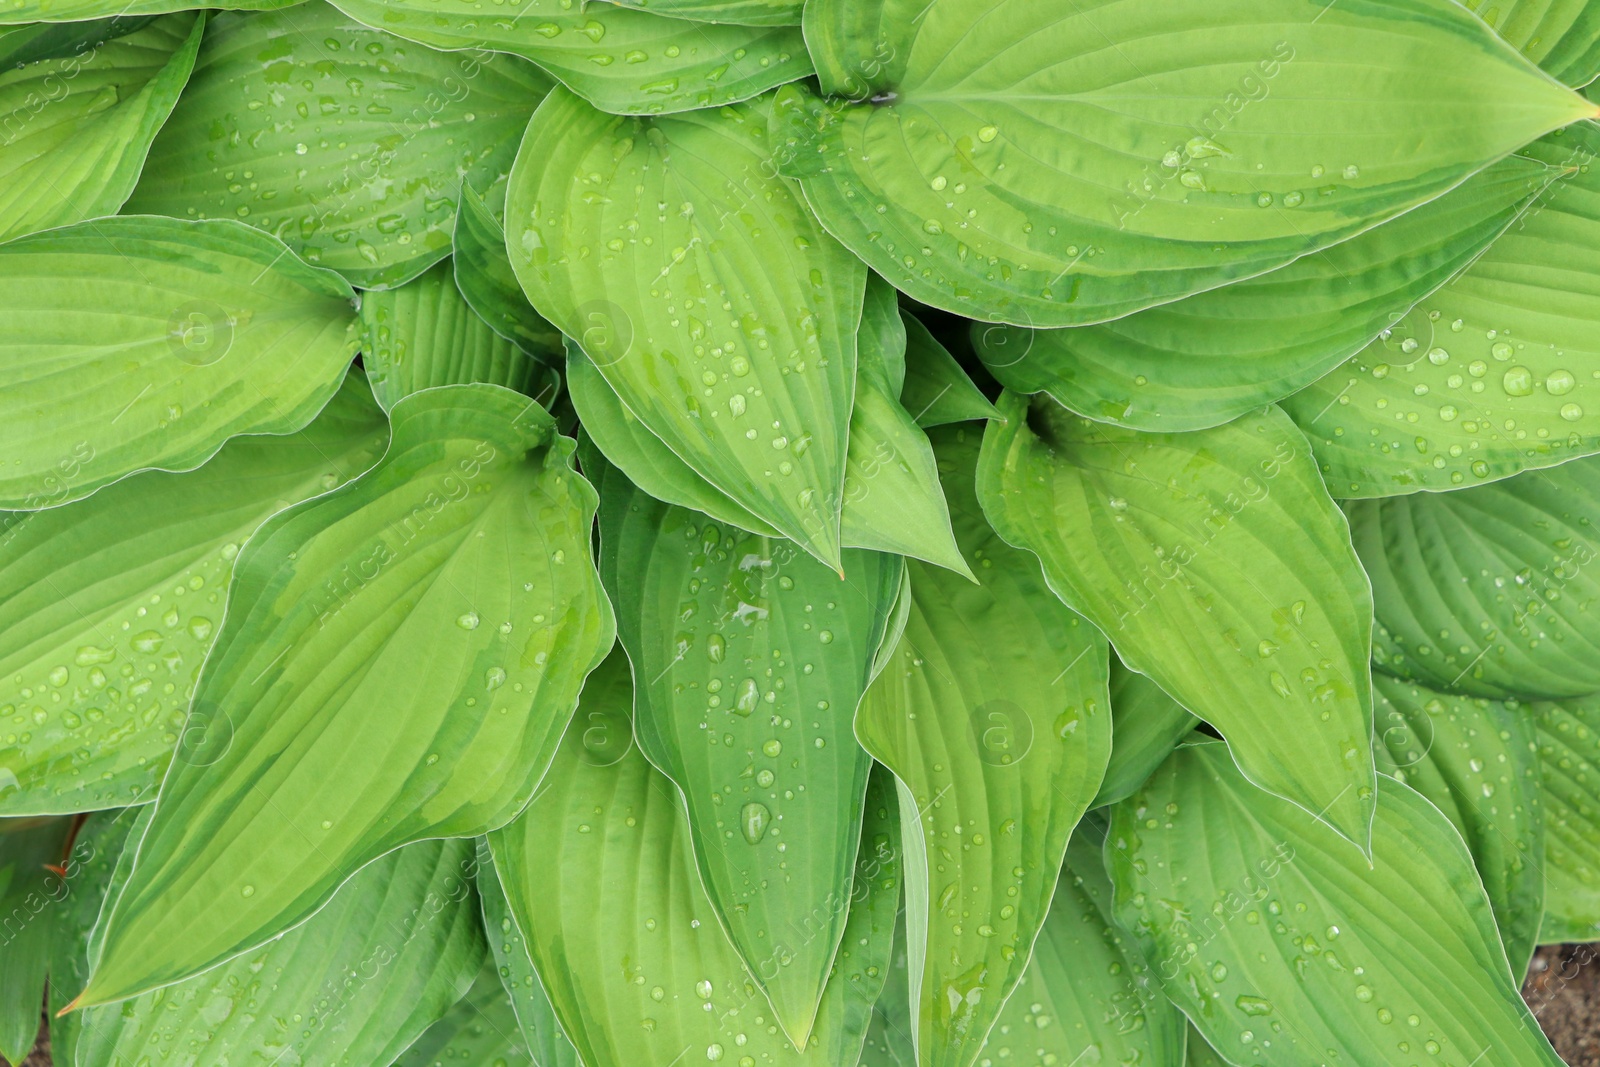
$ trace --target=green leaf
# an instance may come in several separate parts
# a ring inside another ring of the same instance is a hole
[[[1061,404],[1094,419],[1149,430],[1182,431],[1216,426],[1310,384],[1359,351],[1412,307],[1473,262],[1559,172],[1529,158],[1509,157],[1468,180],[1457,189],[1390,222],[1270,272],[1102,324],[1053,330],[986,325],[973,327],[974,346],[990,371],[1008,388],[1023,392],[1048,392]]]
[[[755,26],[800,26],[803,0],[617,0],[620,6],[652,12],[658,15],[698,20],[710,23],[726,23]]]
[[[1377,767],[1418,791],[1449,818],[1466,843],[1491,903],[1512,969],[1519,979],[1525,974],[1537,941],[1544,907],[1545,843],[1538,751],[1533,719],[1523,707],[1450,694],[1374,673]]]
[[[789,183],[770,174],[763,110],[754,104],[648,120],[608,117],[572,94],[557,89],[542,104],[528,128],[507,193],[508,245],[516,275],[536,308],[581,346],[628,410],[701,476],[771,526],[837,568],[847,446],[857,370],[856,338],[867,271],[817,224]]]
[[[799,28],[720,26],[664,16],[607,2],[574,6],[564,0],[523,0],[513,18],[494,0],[338,0],[337,6],[361,22],[438,48],[511,53],[528,59],[602,110],[620,114],[656,114],[717,106],[740,101],[811,73],[811,63]]]
[[[1009,1063],[1041,1062],[1068,1065],[1074,1061],[1182,1067],[1187,1025],[1183,1015],[1167,1000],[1139,952],[1112,924],[1112,888],[1100,854],[1099,841],[1080,830],[1073,838],[1054,898],[1021,984],[1001,1009],[998,1021],[985,1046],[982,1062]]]
[[[557,1015],[588,1067],[661,1067],[704,1059],[834,1067],[855,1062],[888,967],[899,891],[896,812],[887,775],[873,776],[854,884],[809,921],[829,922],[832,912],[848,910],[844,946],[827,985],[809,1046],[802,1056],[793,1051],[751,975],[726,937],[696,874],[691,835],[676,789],[625,741],[630,717],[629,663],[619,650],[590,678],[578,714],[534,803],[511,825],[490,835],[495,866]],[[805,938],[809,927],[797,926],[792,936]]]
[[[302,264],[278,239],[234,221],[193,223],[151,216],[97,219],[0,244],[0,360],[8,369],[7,387],[0,395],[0,451],[8,460],[0,477],[0,508],[33,510],[77,500],[138,470],[182,471],[199,466],[235,434],[289,434],[305,426],[337,390],[353,352],[354,294],[337,275]]]
[[[883,989],[873,1007],[873,1016],[864,1045],[859,1067],[916,1067],[908,974],[909,965],[904,922],[904,910],[896,927],[893,951]]]
[[[1486,20],[1500,36],[1563,83],[1576,87],[1587,86],[1600,72],[1600,12],[1581,0],[1513,0],[1509,3],[1484,4],[1484,0],[1469,0],[1463,5]]]
[[[64,864],[72,819],[0,819],[0,913],[5,916],[4,930],[0,937],[0,1056],[10,1063],[21,1063],[29,1054],[38,1031],[46,977],[62,899],[71,891],[66,878],[50,867]]]
[[[907,337],[906,352],[906,379],[900,394],[900,403],[911,412],[918,426],[929,428],[963,421],[999,418],[997,410],[981,393],[947,349],[912,314],[901,312]]]
[[[1535,471],[1471,490],[1352,502],[1348,507],[1354,544],[1372,584],[1376,615],[1374,661],[1384,672],[1477,696],[1547,698],[1579,696],[1600,690],[1600,577],[1591,566],[1600,550],[1600,457]]]
[[[39,512],[0,514],[0,704],[17,739],[0,750],[0,815],[63,814],[152,800],[175,747],[186,753],[206,742],[207,721],[183,729],[193,685],[222,617],[226,589],[240,545],[275,511],[344,483],[375,463],[388,441],[388,427],[359,371],[354,373],[314,422],[294,435],[237,437],[197,471],[181,474],[150,472],[132,476],[76,503]]]
[[[1438,196],[1480,169],[1543,133],[1598,114],[1595,107],[1534,68],[1474,16],[1449,0],[1367,0],[1330,4],[1315,0],[1238,0],[1159,7],[1130,0],[1057,5],[1011,0],[983,6],[951,0],[814,0],[805,11],[806,36],[825,91],[849,98],[824,101],[790,88],[779,98],[788,119],[779,168],[801,179],[808,201],[831,232],[897,287],[923,303],[978,319],[1044,327],[1097,323],[1263,272],[1335,243]]]
[[[1584,699],[1534,705],[1540,761],[1546,835],[1545,912],[1540,942],[1600,941],[1600,836],[1595,823],[1600,814],[1600,698],[1592,696]]]
[[[1600,451],[1600,382],[1589,369],[1600,364],[1600,167],[1592,163],[1600,146],[1600,128],[1585,124],[1526,147],[1524,153],[1563,169],[1567,176],[1551,185],[1520,221],[1448,286],[1418,304],[1389,334],[1283,404],[1310,440],[1331,492],[1340,497],[1372,497],[1469,486]]]
[[[858,341],[859,357],[855,399],[851,416],[841,529],[842,545],[912,556],[968,574],[950,529],[948,511],[929,442],[904,406],[896,398],[902,390],[904,340],[890,287],[877,278],[870,280]],[[568,341],[568,373],[574,401],[586,431],[600,450],[652,497],[696,510],[750,532],[777,537],[777,531],[703,478],[633,416],[578,344]]]
[[[1106,850],[1119,926],[1132,933],[1177,1005],[1232,1063],[1407,1063],[1427,1057],[1448,1064],[1488,1063],[1555,1067],[1561,1063],[1519,995],[1487,900],[1459,834],[1425,798],[1392,778],[1379,778],[1370,865],[1324,824],[1243,780],[1221,743],[1181,746],[1141,792],[1115,806]]]
[[[917,1042],[921,1067],[968,1067],[975,1059],[1004,1002],[1021,979],[1053,895],[1069,837],[1099,786],[1112,747],[1105,638],[1052,595],[1033,556],[1003,543],[986,522],[972,488],[981,437],[976,428],[953,428],[937,433],[941,467],[950,483],[957,540],[979,581],[909,560],[911,599],[908,620],[895,653],[857,711],[856,732],[866,750],[895,773],[901,787],[902,827],[909,856],[907,924],[913,989],[918,989]]]
[[[990,422],[978,475],[979,499],[1000,536],[1039,555],[1052,589],[1109,637],[1120,658],[1222,732],[1249,780],[1307,809],[1364,849],[1373,805],[1369,666],[1371,597],[1342,515],[1326,494],[1300,434],[1277,408],[1267,408],[1217,428],[1183,434],[1147,433],[1101,425],[1072,415],[1047,397],[1028,399],[1008,392],[998,405],[1007,422]]]
[[[844,580],[788,542],[721,527],[697,513],[650,499],[612,468],[596,476],[601,495],[601,569],[617,610],[618,630],[636,676],[637,737],[646,756],[676,784],[684,797],[696,862],[717,916],[773,1006],[780,1025],[797,1044],[807,1040],[847,918],[839,903],[850,895],[870,760],[851,733],[856,709],[869,683],[903,576],[899,557],[848,549]]]
[[[556,435],[551,418],[529,400],[495,385],[432,388],[402,399],[391,412],[393,443],[381,463],[349,485],[276,514],[249,541],[236,561],[227,614],[197,687],[190,720],[226,723],[227,736],[175,763],[165,779],[130,882],[108,915],[106,950],[80,1002],[102,1004],[182,979],[259,944],[315,912],[351,872],[408,841],[478,835],[504,823],[525,806],[554,752],[583,680],[612,642],[612,619],[588,553],[595,494],[570,468],[571,442]]]
[[[403,283],[450,253],[460,185],[484,187],[507,171],[519,132],[551,83],[544,73],[512,56],[446,54],[355,23],[320,0],[283,10],[252,15],[225,14],[212,21],[191,85],[152,147],[128,210],[194,218],[239,218],[279,236],[307,261],[336,270],[356,285],[371,289]],[[247,102],[271,100],[271,111],[258,111]]]
[[[78,1067],[120,1067],[127,1064],[184,1062],[194,1048],[226,1049],[229,1062],[347,1065],[388,1064],[463,995],[486,956],[470,874],[473,861],[471,841],[424,841],[391,852],[355,874],[315,916],[283,937],[201,975],[117,1005],[87,1009],[75,1047]]]
[[[583,1067],[577,1053],[560,1028],[553,1007],[536,972],[524,938],[511,915],[510,907],[495,868],[486,838],[480,841],[477,856],[477,884],[482,904],[484,924],[499,979],[510,1001],[518,1027],[537,1067]],[[631,744],[631,738],[612,737],[596,740],[617,724],[603,714],[589,711],[577,721],[581,733],[588,735],[595,748],[602,748],[605,742]],[[591,733],[598,727],[600,734]]]
[[[459,1062],[466,1064],[499,1067],[545,1067],[531,1056],[517,1022],[512,1005],[492,958],[486,961],[465,997],[458,1002],[395,1062],[395,1067],[431,1067]]]
[[[464,183],[456,217],[452,259],[455,281],[467,303],[499,334],[541,359],[559,364],[565,349],[560,332],[535,312],[517,282],[508,257],[502,223],[473,189]]]
[[[360,311],[362,356],[378,401],[387,411],[402,397],[432,386],[479,383],[500,385],[535,398],[547,408],[555,397],[553,389],[539,389],[547,369],[516,344],[496,333],[469,305],[457,287],[450,263],[440,262],[403,286],[364,294]]]
[[[124,18],[194,10],[196,6],[191,0],[9,0],[5,10],[0,12],[0,24],[47,22],[67,23],[115,18]],[[301,4],[305,0],[221,0],[205,3],[207,8],[247,11],[281,9]]]
[[[1090,807],[1096,808],[1121,800],[1135,792],[1166,759],[1173,749],[1199,725],[1199,720],[1146,676],[1128,669],[1113,655],[1111,662],[1109,690],[1113,724],[1113,745],[1109,764],[1099,791]]]
[[[1185,1057],[1182,1062],[1188,1067],[1230,1067],[1229,1062],[1207,1043],[1204,1036],[1189,1023],[1187,1036]]]
[[[104,42],[129,34],[149,24],[156,16],[140,16],[116,17],[64,23],[34,23],[19,25],[0,25],[0,66],[7,70],[43,60],[90,53]]]
[[[168,117],[191,73],[206,19],[203,13],[174,15],[108,42],[88,44],[66,57],[42,60],[0,73],[0,240],[116,212],[132,193],[154,136]]]

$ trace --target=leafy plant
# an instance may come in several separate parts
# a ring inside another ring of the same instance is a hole
[[[14,0],[0,18],[0,1058],[23,1059],[45,1009],[58,1065],[464,1067],[994,1067],[1037,1065],[1559,1064],[1517,989],[1538,943],[1600,938],[1600,211],[1599,2],[1431,0],[589,0],[248,0],[200,10],[180,0]]]

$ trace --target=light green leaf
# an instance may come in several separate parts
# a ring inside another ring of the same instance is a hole
[[[1392,221],[1268,273],[1098,325],[1050,330],[974,325],[973,344],[993,375],[1009,388],[1023,392],[1048,392],[1064,405],[1093,419],[1150,430],[1181,431],[1213,427],[1307,386],[1362,349],[1412,307],[1464,269],[1516,220],[1532,198],[1560,172],[1536,161],[1514,156],[1493,165],[1451,192]]]
[[[122,1067],[129,1064],[193,1062],[195,1048],[226,1049],[226,1063],[263,1065],[284,1062],[350,1067],[389,1063],[463,995],[485,960],[484,938],[471,879],[473,842],[433,840],[406,846],[379,859],[353,876],[316,915],[280,938],[196,977],[118,1005],[87,1009],[76,1045],[76,1067]]]
[[[1519,995],[1471,857],[1450,822],[1414,790],[1386,776],[1379,779],[1370,864],[1328,828],[1299,809],[1248,784],[1237,771],[1224,745],[1213,742],[1182,746],[1139,793],[1115,806],[1106,850],[1119,926],[1132,933],[1173,999],[1212,1044],[1236,1064],[1441,1062],[1555,1066],[1561,1063]]]
[[[1371,497],[1473,485],[1600,451],[1600,350],[1600,167],[1592,163],[1600,146],[1600,128],[1585,124],[1526,147],[1523,152],[1563,169],[1568,176],[1552,184],[1520,221],[1452,283],[1416,306],[1389,334],[1283,404],[1310,440],[1331,492],[1340,497]]]
[[[1302,437],[1280,410],[1269,407],[1218,428],[1183,434],[1154,434],[1106,426],[1072,415],[1047,397],[1029,399],[1007,392],[998,406],[1007,421],[989,423],[978,475],[978,497],[1001,538],[1037,553],[1055,593],[1108,635],[1120,658],[1221,732],[1249,780],[1307,809],[1365,849],[1373,804],[1369,667],[1371,596],[1342,515],[1326,494]]]
[[[37,61],[76,55],[92,51],[105,42],[134,32],[149,24],[157,16],[111,17],[78,22],[58,23],[39,22],[20,25],[0,25],[0,66],[7,70]]]
[[[227,743],[202,746],[167,773],[131,879],[107,918],[106,950],[81,1002],[105,1003],[179,980],[255,946],[313,914],[352,872],[404,843],[434,837],[476,836],[504,823],[525,806],[555,750],[584,678],[612,643],[613,621],[588,553],[595,494],[570,468],[571,442],[556,435],[551,418],[527,399],[495,385],[462,385],[425,390],[400,400],[391,413],[393,441],[382,462],[351,484],[277,514],[250,539],[236,562],[227,615],[197,687],[190,720],[228,723]]]
[[[0,24],[15,24],[39,22],[74,22],[153,15],[192,10],[197,6],[190,0],[10,0],[0,14]],[[280,9],[300,4],[305,0],[221,0],[204,5],[209,8],[247,11]]]
[[[1540,942],[1600,941],[1600,833],[1595,828],[1600,815],[1600,696],[1581,699],[1533,705],[1540,759],[1546,835],[1545,913]]]
[[[93,220],[0,244],[0,363],[7,367],[7,387],[0,395],[0,453],[8,458],[0,479],[0,508],[32,510],[74,501],[141,469],[180,471],[198,467],[235,434],[289,434],[308,424],[339,387],[354,349],[354,293],[334,273],[307,267],[275,238],[234,221],[187,222],[148,216]]]
[[[1590,565],[1600,553],[1600,458],[1589,458],[1469,490],[1354,502],[1348,505],[1353,542],[1372,583],[1376,614],[1374,661],[1384,672],[1477,696],[1547,698],[1577,697],[1600,689],[1600,577]]]
[[[911,984],[917,990],[919,1063],[926,1067],[965,1067],[974,1062],[1004,1000],[1018,984],[1045,918],[1071,833],[1099,786],[1112,747],[1104,637],[1052,595],[1033,556],[1001,542],[985,520],[972,487],[981,437],[977,428],[955,427],[937,433],[941,471],[950,483],[957,540],[979,581],[909,560],[911,601],[908,621],[895,653],[857,711],[856,734],[867,751],[893,771],[901,786],[902,821],[912,899],[928,901],[927,909],[907,909]]]
[[[811,63],[799,28],[720,26],[663,16],[608,3],[573,5],[563,0],[523,0],[514,16],[492,0],[338,0],[337,6],[361,22],[438,48],[511,53],[531,60],[603,111],[621,114],[656,114],[717,106],[740,101],[811,73]]]
[[[0,940],[0,1056],[10,1063],[21,1063],[32,1049],[38,1029],[48,967],[62,899],[71,891],[66,879],[51,867],[63,864],[73,822],[68,818],[0,820],[0,913],[6,917]]]
[[[153,138],[170,113],[190,75],[205,23],[204,13],[171,15],[135,32],[103,43],[88,44],[66,57],[43,60],[0,73],[0,240],[116,212],[132,193]]]
[[[502,223],[473,189],[463,184],[453,239],[453,265],[455,281],[467,303],[500,335],[519,344],[523,349],[546,361],[560,363],[564,350],[563,339],[557,330],[534,311],[517,282],[507,254]]]
[[[492,958],[486,960],[466,996],[458,1002],[395,1062],[395,1067],[432,1067],[459,1062],[469,1067],[534,1067],[538,1063],[532,1057],[518,1026],[511,1002]]]
[[[755,26],[800,26],[803,0],[615,0],[620,5],[671,17],[699,20],[709,23],[726,23]]]
[[[510,999],[515,1018],[536,1067],[583,1067],[576,1051],[561,1030],[553,1008],[534,967],[524,937],[512,917],[509,904],[495,869],[487,840],[480,839],[477,856],[477,885],[482,903],[483,919],[499,980]],[[606,743],[631,745],[631,736],[611,738],[604,735],[618,723],[603,714],[587,709],[577,723],[581,734],[589,735],[586,743],[601,751]],[[603,676],[593,676],[599,685]],[[621,728],[630,725],[624,717]]]
[[[175,747],[186,753],[206,743],[207,721],[183,728],[193,686],[222,616],[228,583],[240,545],[274,512],[350,480],[377,461],[389,439],[387,425],[359,371],[354,373],[316,420],[298,434],[234,438],[203,467],[185,474],[150,472],[133,476],[76,503],[39,512],[0,514],[0,707],[10,708],[2,722],[17,740],[0,750],[0,815],[64,814],[152,800]]]
[[[457,287],[450,263],[442,261],[401,287],[364,293],[360,310],[362,355],[377,399],[387,411],[402,397],[432,386],[479,383],[499,385],[534,397],[547,409],[556,396],[552,389],[540,390],[546,369],[518,345],[496,333],[469,305]]]
[[[1483,0],[1466,0],[1465,6],[1486,20],[1500,36],[1563,83],[1576,87],[1587,86],[1600,72],[1600,11],[1583,0],[1513,0],[1509,3],[1487,3]]]
[[[1474,16],[1450,0],[1291,0],[1153,5],[1136,0],[1099,0],[1063,5],[1011,0],[981,6],[954,0],[814,0],[805,11],[806,36],[825,91],[851,98],[823,101],[795,87],[779,96],[788,120],[779,168],[802,179],[808,201],[831,232],[904,292],[925,303],[977,319],[1046,327],[1100,322],[1262,272],[1336,243],[1438,196],[1480,169],[1543,133],[1598,114],[1593,106],[1530,65]]]
[[[833,906],[850,895],[870,760],[851,730],[902,581],[899,557],[847,550],[844,580],[788,542],[721,527],[699,514],[647,498],[612,467],[596,477],[601,493],[601,568],[617,610],[619,636],[636,671],[636,733],[646,757],[678,785],[686,804],[696,862],[716,913],[793,1041],[806,1041],[845,925],[845,909]]]
[[[1109,690],[1113,724],[1113,746],[1105,777],[1091,807],[1100,807],[1121,800],[1135,792],[1164,761],[1175,747],[1199,725],[1199,720],[1146,676],[1128,669],[1113,655],[1111,662]]]
[[[907,337],[906,352],[906,379],[900,394],[900,402],[913,416],[918,425],[927,428],[963,421],[998,418],[998,413],[948,351],[917,318],[908,313],[901,312]]]
[[[1167,1000],[1137,949],[1112,925],[1112,888],[1101,857],[1098,838],[1081,830],[1073,837],[1059,885],[1021,984],[1006,1003],[984,1049],[982,1063],[1109,1063],[1183,1067],[1186,1024],[1184,1016]]]
[[[1450,694],[1374,673],[1377,768],[1417,790],[1450,819],[1467,844],[1492,906],[1514,975],[1524,976],[1537,941],[1544,906],[1545,844],[1538,751],[1533,719],[1523,707]]]
[[[816,223],[790,184],[770,173],[763,109],[755,104],[648,120],[608,117],[572,94],[557,89],[542,104],[528,128],[507,193],[507,242],[517,276],[535,307],[584,350],[629,411],[695,471],[760,519],[837,568],[847,445],[857,369],[856,338],[867,271]]]
[[[279,236],[308,262],[338,271],[356,285],[369,288],[401,284],[450,253],[459,189],[464,182],[482,189],[508,170],[519,132],[551,82],[523,60],[508,56],[447,54],[358,24],[319,0],[285,10],[252,15],[224,14],[212,21],[188,91],[153,145],[128,210],[191,218],[236,217]],[[270,102],[270,111],[250,108],[253,101]]]
[[[630,719],[629,666],[620,649],[590,678],[576,718],[533,805],[511,825],[490,835],[496,869],[559,1019],[588,1067],[665,1067],[683,1062],[748,1057],[761,1064],[828,1067],[855,1062],[889,964],[894,917],[900,890],[894,805],[886,775],[874,775],[853,888],[808,919],[828,923],[832,912],[848,910],[844,944],[824,995],[810,1045],[802,1056],[793,1051],[751,975],[724,935],[697,876],[689,829],[676,789],[638,751],[620,742]],[[805,938],[808,928],[797,926],[792,936]]]

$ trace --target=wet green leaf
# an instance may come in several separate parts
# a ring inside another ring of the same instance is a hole
[[[1600,941],[1600,834],[1596,828],[1600,813],[1600,696],[1534,705],[1540,760],[1546,834],[1545,914],[1540,936],[1541,942]]]
[[[0,913],[6,917],[0,937],[0,1057],[11,1063],[19,1063],[28,1056],[37,1033],[52,945],[56,937],[62,899],[71,891],[61,872],[49,868],[64,864],[73,820],[66,818],[0,819]]]
[[[532,308],[516,280],[507,254],[502,223],[469,185],[462,186],[453,239],[453,265],[455,280],[466,302],[497,332],[543,360],[559,364],[565,354],[562,335]]]
[[[1118,801],[1134,793],[1164,761],[1175,747],[1194,730],[1200,721],[1146,676],[1128,669],[1113,655],[1111,663],[1109,692],[1113,723],[1113,748],[1104,779],[1091,807],[1098,807]]]
[[[518,1026],[511,1002],[492,958],[486,961],[465,997],[458,1002],[395,1062],[395,1067],[430,1067],[458,1062],[498,1067],[545,1067],[532,1058]]]
[[[998,412],[983,395],[950,353],[913,314],[901,312],[906,334],[906,379],[900,394],[900,402],[912,415],[918,425],[927,428],[963,421],[998,418]]]

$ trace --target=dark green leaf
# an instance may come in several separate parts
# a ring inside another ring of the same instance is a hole
[[[1099,807],[1125,798],[1137,790],[1174,749],[1198,725],[1199,720],[1146,676],[1129,669],[1112,656],[1109,691],[1113,723],[1113,748],[1104,779],[1091,807]]]

